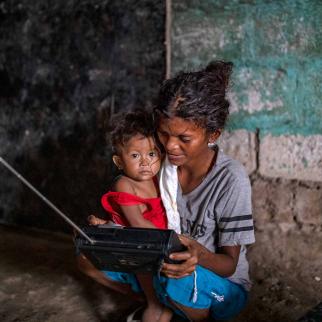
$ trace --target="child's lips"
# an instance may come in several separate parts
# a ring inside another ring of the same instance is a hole
[[[150,175],[153,173],[149,170],[143,170],[139,172],[141,173],[139,174],[144,175]]]

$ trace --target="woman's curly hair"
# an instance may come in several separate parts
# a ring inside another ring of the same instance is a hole
[[[171,117],[175,116],[194,121],[198,125],[204,128],[210,133],[224,128],[229,114],[229,102],[226,98],[226,94],[233,65],[231,62],[215,61],[209,64],[206,68],[200,71],[192,72],[182,72],[173,78],[165,81],[160,89],[156,105],[154,109],[156,118],[162,116]]]

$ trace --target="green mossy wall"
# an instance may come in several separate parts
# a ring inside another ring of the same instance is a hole
[[[173,0],[172,61],[173,74],[181,70],[196,69],[204,66],[213,59],[231,60],[235,65],[232,90],[232,113],[229,125],[229,129],[246,129],[253,132],[259,129],[261,135],[282,135],[291,134],[310,135],[322,133],[322,30],[322,2],[318,0],[305,1],[301,0],[269,1],[260,0],[246,1],[216,1],[212,0],[200,1],[193,0],[185,1]]]

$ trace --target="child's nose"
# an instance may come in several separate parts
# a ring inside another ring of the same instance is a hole
[[[148,159],[146,158],[141,158],[140,166],[149,166],[150,163]]]

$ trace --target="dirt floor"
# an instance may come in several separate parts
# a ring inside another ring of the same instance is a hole
[[[138,305],[134,302],[130,301],[125,297],[107,290],[79,273],[75,265],[74,250],[71,237],[65,235],[51,234],[0,226],[0,252],[1,256],[0,277],[0,321],[5,322],[21,321],[36,322],[85,322],[124,321],[124,317]],[[298,232],[286,234],[270,227],[264,232],[257,232],[257,243],[249,249],[251,272],[254,283],[248,307],[233,322],[255,322],[268,321],[281,322],[296,321],[317,304],[322,302],[322,233],[303,233]]]

